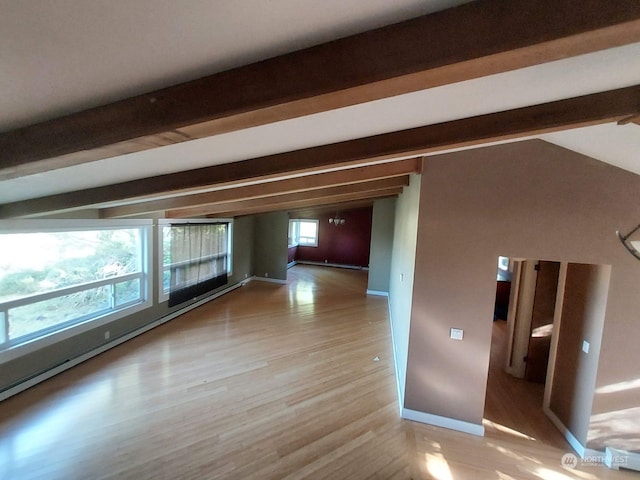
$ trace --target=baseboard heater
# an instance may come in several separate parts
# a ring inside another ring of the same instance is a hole
[[[69,359],[40,373],[36,374],[0,391],[0,402],[83,362],[121,344],[138,336],[212,300],[232,291],[244,285],[254,277],[230,286],[174,312],[158,319],[150,323],[100,346],[93,349],[77,357]]]
[[[629,470],[640,471],[640,452],[631,452],[606,446],[605,453],[605,462],[606,466],[612,469],[619,470],[620,468]]]
[[[370,268],[356,265],[341,264],[335,263],[322,262],[302,260],[295,260],[295,264],[309,265],[330,267],[357,270],[368,270]]]

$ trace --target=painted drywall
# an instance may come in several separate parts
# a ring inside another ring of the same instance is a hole
[[[389,284],[389,306],[393,345],[396,363],[396,371],[400,401],[400,408],[404,407],[405,385],[407,366],[411,310],[413,291],[414,271],[421,183],[420,175],[411,175],[409,186],[405,187],[396,202],[393,242]]]
[[[232,285],[254,275],[253,264],[254,226],[254,216],[242,216],[234,219],[233,223],[232,274],[229,279],[228,283]]]
[[[292,246],[294,247],[288,247],[288,255],[287,257],[288,263],[291,263],[295,261],[297,249],[297,246]]]
[[[559,331],[557,352],[550,401],[550,408],[582,445],[586,445],[589,428],[598,358],[604,321],[611,270],[611,266],[568,263],[565,284],[561,320]],[[583,341],[589,342],[589,353],[582,351]]]
[[[253,258],[254,274],[258,277],[260,277],[286,281],[287,275],[288,253],[288,230],[289,220],[287,212],[275,212],[256,215],[254,220],[253,251]]]
[[[379,292],[389,292],[389,280],[393,242],[395,215],[395,198],[375,200],[373,207],[371,233],[370,253],[368,283],[368,290]]]
[[[369,251],[371,239],[372,207],[338,211],[321,214],[313,218],[319,220],[318,246],[314,247],[299,245],[296,254],[296,260],[365,267],[369,266]],[[336,217],[336,212],[345,223],[337,226],[329,223],[329,217]]]
[[[615,233],[617,229],[628,231],[640,221],[640,176],[616,168],[539,140],[533,140],[425,158],[422,179],[415,276],[405,396],[405,407],[415,410],[480,424],[483,416],[495,290],[495,263],[498,255],[580,263],[613,265],[598,370],[589,373],[596,381],[592,415],[620,415],[625,422],[639,422],[628,414],[640,404],[640,388],[603,389],[609,386],[637,382],[640,377],[640,351],[637,347],[640,330],[637,314],[640,310],[640,262],[632,258],[619,243]],[[465,338],[461,341],[449,340],[450,327],[463,328]],[[616,431],[603,430],[598,442],[616,442]]]
[[[164,316],[182,308],[190,303],[196,302],[209,295],[210,293],[195,299],[191,302],[171,308],[164,302],[152,306],[139,312],[114,321],[100,327],[87,331],[2,364],[0,368],[0,391],[4,390],[101,346],[108,342],[118,338],[149,324]],[[220,287],[217,291],[239,282],[246,277],[253,276],[252,263],[253,235],[253,217],[241,217],[233,221],[232,273],[229,277],[227,285]],[[157,265],[157,228],[153,228],[153,266]],[[152,282],[152,297],[156,300],[159,286],[157,275],[153,275]],[[107,329],[110,333],[110,340],[105,340],[104,333]]]

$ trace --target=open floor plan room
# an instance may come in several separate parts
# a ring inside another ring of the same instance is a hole
[[[479,437],[400,419],[386,297],[366,295],[367,271],[298,265],[288,271],[287,285],[254,281],[2,402],[0,413],[0,477],[4,479],[212,479],[217,478],[264,479],[301,478],[355,479],[376,478],[417,479],[538,479],[555,480],[636,479],[637,475],[594,466],[569,470],[561,467],[561,457],[570,450],[568,446],[551,445],[495,422],[485,421],[486,436]]]

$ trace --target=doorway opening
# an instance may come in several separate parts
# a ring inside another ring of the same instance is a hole
[[[499,257],[491,352],[485,407],[485,421],[487,430],[516,434],[567,450],[566,434],[588,428],[591,403],[585,405],[585,397],[589,403],[593,396],[588,391],[589,380],[595,378],[610,276],[610,266],[573,263],[532,259]]]

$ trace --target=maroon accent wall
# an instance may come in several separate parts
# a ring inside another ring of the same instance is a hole
[[[328,222],[330,217],[335,217],[335,212],[321,214],[320,216],[316,217],[319,221],[319,228],[318,247],[298,246],[295,259],[301,261],[325,262],[329,263],[367,267],[369,263],[372,217],[372,207],[356,209],[337,212],[340,218],[345,218],[345,224],[336,226]]]
[[[296,258],[296,254],[297,250],[298,247],[294,246],[295,247],[289,247],[288,250],[288,263],[289,263],[293,262]]]

